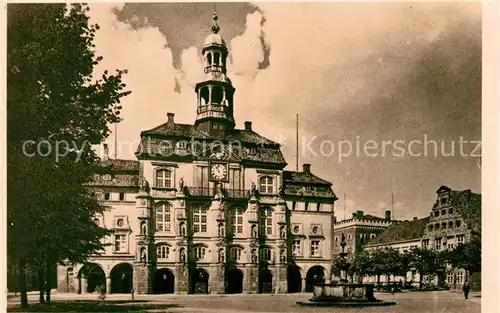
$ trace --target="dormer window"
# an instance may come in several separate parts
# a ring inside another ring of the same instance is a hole
[[[248,149],[248,154],[252,155],[256,154],[256,149],[255,147],[251,147],[249,148]]]
[[[180,150],[185,150],[187,147],[187,142],[185,141],[179,141],[178,143],[177,141],[176,148]]]
[[[269,176],[264,176],[260,178],[260,193],[263,194],[273,194],[274,192],[274,181],[273,177]]]
[[[104,181],[108,181],[112,180],[112,176],[110,174],[106,174],[102,176],[102,178]]]
[[[171,188],[172,186],[172,171],[167,169],[156,170],[156,187],[161,188]]]

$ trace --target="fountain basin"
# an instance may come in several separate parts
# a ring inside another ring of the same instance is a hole
[[[305,306],[321,306],[344,307],[377,306],[395,305],[395,302],[391,302],[379,300],[374,297],[374,284],[358,284],[336,283],[331,283],[329,284],[318,284],[314,286],[313,296],[310,300],[306,301],[297,302],[297,304]]]

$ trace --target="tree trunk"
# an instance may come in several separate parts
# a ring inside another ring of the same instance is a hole
[[[45,301],[44,294],[45,288],[45,286],[44,281],[45,283],[44,270],[43,265],[41,265],[38,270],[38,276],[39,294],[39,299],[40,303],[44,303]]]
[[[419,275],[419,289],[423,288],[422,287],[422,276],[423,276],[420,272]]]
[[[48,262],[47,260],[46,267],[46,278],[47,276],[46,283],[46,302],[49,303],[50,303],[50,299],[51,283],[51,268],[50,257]]]
[[[19,260],[19,284],[21,303],[21,308],[24,312],[28,310],[28,303],[26,285],[26,264],[23,258],[22,260]]]
[[[380,284],[380,276],[378,273],[377,278],[377,286],[381,285]]]

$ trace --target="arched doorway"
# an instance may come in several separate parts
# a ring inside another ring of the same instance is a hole
[[[165,294],[174,293],[174,289],[175,277],[171,270],[170,270],[166,268],[164,268],[156,270],[154,278],[153,292],[159,294]]]
[[[241,270],[234,268],[230,269],[227,269],[225,274],[226,286],[226,290],[225,292],[229,294],[233,294],[242,293],[243,291],[243,273]]]
[[[131,265],[127,263],[120,263],[113,268],[111,272],[111,293],[130,293],[133,285],[133,269]]]
[[[318,265],[314,266],[309,269],[306,275],[306,292],[312,292],[315,284],[320,284],[325,282],[325,270],[322,266]]]
[[[78,274],[78,278],[80,279],[80,292],[82,292],[85,287],[85,292],[90,293],[96,292],[98,288],[105,292],[106,290],[106,281],[105,274],[103,270],[100,265],[93,263],[86,263],[80,270]],[[82,279],[84,276],[86,279],[86,287],[82,283]],[[69,272],[68,275],[69,278]]]
[[[288,293],[298,293],[302,291],[302,285],[301,268],[296,265],[292,265],[288,267],[287,272],[287,277]]]
[[[273,288],[272,283],[273,276],[270,270],[268,269],[262,269],[259,275],[259,293],[271,293],[273,292]]]
[[[197,268],[199,269],[196,269],[191,278],[192,286],[192,293],[197,294],[208,294],[208,285],[209,275],[207,271],[201,268]]]

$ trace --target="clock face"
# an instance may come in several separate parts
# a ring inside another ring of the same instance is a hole
[[[225,165],[223,164],[212,164],[211,167],[211,175],[213,179],[218,180],[225,180],[227,177],[227,169]]]

